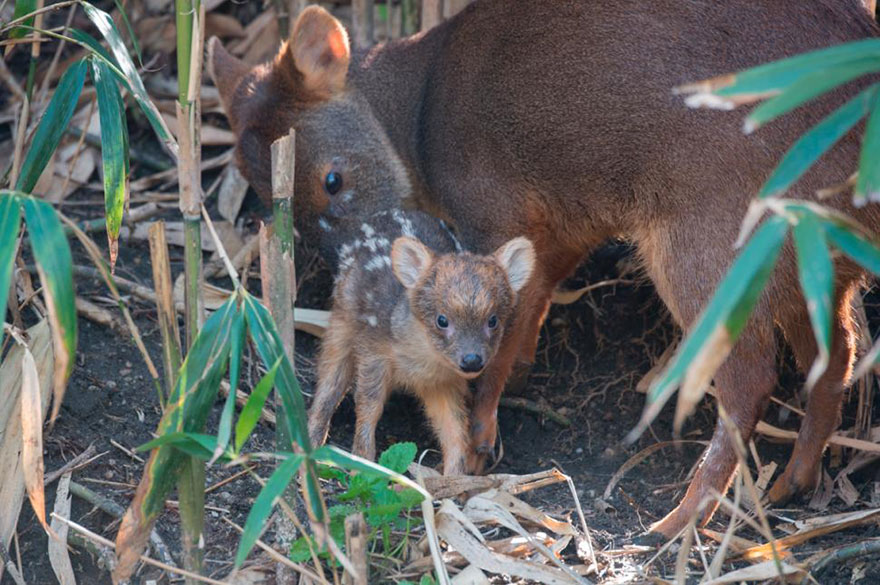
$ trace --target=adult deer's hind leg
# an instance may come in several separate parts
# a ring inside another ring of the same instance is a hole
[[[814,487],[818,478],[822,454],[828,439],[840,422],[840,411],[844,387],[849,381],[856,352],[856,337],[851,305],[852,297],[857,291],[857,285],[848,285],[837,291],[832,327],[832,338],[828,366],[825,372],[816,382],[810,393],[805,416],[800,428],[793,452],[783,474],[776,479],[769,493],[770,500],[775,503],[783,503],[796,494]],[[818,352],[805,308],[784,320],[782,324],[799,365],[805,372],[809,371]]]
[[[716,286],[709,277],[724,274],[732,261],[733,249],[727,245],[735,239],[735,227],[720,219],[715,223],[703,214],[706,224],[728,229],[715,234],[718,242],[709,252],[685,254],[675,252],[695,246],[705,238],[705,234],[695,229],[693,222],[675,222],[665,231],[658,225],[639,242],[639,248],[649,273],[667,307],[686,332],[690,329],[711,298]],[[762,298],[737,342],[713,378],[719,400],[743,441],[747,441],[765,408],[776,381],[776,345],[773,320],[766,298]],[[702,524],[710,519],[717,506],[711,499],[714,494],[726,491],[736,469],[737,461],[735,436],[719,419],[709,445],[683,499],[675,509],[651,527],[651,531],[668,537],[675,536],[697,513]]]
[[[750,324],[715,377],[715,384],[720,402],[743,441],[747,442],[765,408],[778,376],[775,367],[776,346],[773,334],[772,321],[758,318],[759,322]],[[699,514],[699,526],[707,523],[717,507],[717,502],[713,499],[714,494],[725,494],[738,464],[735,437],[719,416],[713,436],[696,473],[684,497],[677,507],[660,521],[651,526],[650,530],[670,538],[685,527],[694,515]]]

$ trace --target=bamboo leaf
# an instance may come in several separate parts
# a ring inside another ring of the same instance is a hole
[[[688,106],[697,107],[704,106],[729,108],[741,103],[746,103],[777,94],[785,90],[804,76],[820,71],[843,66],[870,56],[880,56],[880,39],[866,39],[806,53],[761,65],[732,74],[728,74],[678,87],[675,92],[685,94],[697,94],[687,99]]]
[[[5,320],[8,295],[14,264],[17,240],[20,229],[20,204],[18,198],[11,193],[0,191],[0,324]],[[0,328],[0,341],[2,341],[4,333]]]
[[[34,12],[37,8],[37,4],[36,0],[16,0],[14,6],[14,11],[12,20],[16,20],[30,13]],[[28,29],[23,27],[14,27],[9,34],[10,38],[22,38],[28,31]],[[25,27],[32,27],[34,22],[34,17],[32,17],[22,22]]]
[[[16,190],[30,194],[57,147],[74,111],[84,84],[87,65],[84,59],[71,65],[61,77],[50,102],[36,130],[16,184]]]
[[[102,162],[103,166],[106,220],[111,272],[114,268],[118,252],[118,239],[123,214],[129,195],[127,167],[126,126],[125,113],[117,84],[106,64],[98,59],[90,59],[92,77],[96,89],[100,122]]]
[[[852,225],[847,225],[825,219],[825,229],[828,239],[839,249],[862,267],[875,275],[880,275],[880,240],[864,231]]]
[[[70,36],[81,43],[85,45],[95,53],[102,57],[117,68],[119,68],[119,65],[116,59],[107,50],[104,46],[103,46],[92,36],[79,29],[71,27],[69,31]],[[124,85],[128,88],[127,80],[122,79]]]
[[[120,36],[118,31],[109,15],[91,4],[84,2],[82,6],[87,15],[107,41],[120,69],[125,75],[134,98],[138,103],[157,135],[176,160],[178,153],[178,146],[160,113],[151,100]]]
[[[807,378],[806,387],[808,392],[828,366],[831,342],[832,305],[834,290],[834,269],[824,230],[819,220],[812,213],[801,215],[793,230],[793,238],[797,252],[799,273],[802,291],[806,302],[818,348],[818,354]]]
[[[214,436],[201,433],[181,432],[172,432],[160,436],[138,447],[136,451],[148,451],[166,445],[173,446],[187,454],[203,460],[210,460],[215,453],[217,445],[217,440]],[[230,452],[225,452],[221,451],[221,456],[225,459],[231,459],[233,454]]]
[[[281,358],[281,362],[276,378],[276,389],[281,399],[284,410],[283,414],[291,430],[294,441],[308,454],[312,448],[308,436],[305,405],[300,386],[292,366],[287,358],[275,324],[268,310],[256,299],[246,291],[242,291],[242,304],[247,320],[249,330],[258,352],[265,367],[270,368]]]
[[[246,339],[245,320],[243,311],[237,311],[233,321],[230,342],[230,361],[229,370],[230,390],[227,396],[218,426],[217,437],[217,445],[211,463],[225,450],[229,443],[231,435],[232,424],[235,408],[235,399],[240,377],[241,360]]]
[[[120,0],[114,0],[114,3],[121,16],[127,30],[128,35],[138,59],[139,64],[143,67],[143,62],[141,50],[137,37],[134,31],[124,7]]]
[[[229,352],[229,340],[234,316],[237,311],[237,295],[233,293],[223,305],[208,318],[193,343],[180,369],[175,386],[169,397],[166,410],[157,428],[157,436],[175,433],[198,433],[202,431],[215,399],[226,368]],[[164,505],[165,498],[177,481],[183,465],[190,461],[189,456],[170,445],[162,445],[152,450],[134,498],[121,523],[115,544],[119,561],[113,575],[116,582],[127,580],[136,566],[147,542],[150,531]]]
[[[644,431],[680,384],[686,397],[680,397],[676,412],[676,421],[679,425],[684,417],[702,395],[709,380],[726,356],[747,322],[749,316],[774,266],[788,229],[787,221],[778,215],[770,218],[756,231],[723,278],[711,300],[688,334],[668,366],[649,391],[645,410],[638,424],[629,434],[627,440],[634,441]]]
[[[279,358],[268,372],[261,379],[251,393],[238,419],[235,430],[235,444],[234,448],[235,452],[240,452],[240,450],[259,420],[264,405],[269,394],[275,383],[276,374],[283,358]]]
[[[287,458],[277,467],[256,498],[251,508],[245,523],[235,560],[235,569],[239,568],[242,564],[260,536],[277,499],[282,495],[290,482],[294,480],[297,471],[305,458],[302,454],[287,454]]]
[[[55,365],[53,381],[53,405],[50,421],[54,421],[59,411],[68,379],[73,369],[77,340],[77,326],[71,252],[63,228],[55,211],[49,203],[32,197],[22,198],[29,238],[42,284],[52,330],[55,353]]]
[[[877,94],[879,85],[875,84],[860,93],[821,121],[799,138],[786,153],[765,183],[759,193],[761,199],[780,195],[786,191],[826,152],[855,126],[868,112]]]
[[[856,205],[860,206],[869,201],[874,202],[880,201],[880,156],[880,98],[875,94],[871,107],[871,112],[865,127],[859,164],[859,170],[853,197]]]
[[[880,69],[880,55],[855,61],[848,64],[830,69],[826,69],[804,76],[792,84],[781,94],[757,106],[746,118],[744,132],[750,133],[765,124],[794,109],[808,101],[840,85],[862,76]]]

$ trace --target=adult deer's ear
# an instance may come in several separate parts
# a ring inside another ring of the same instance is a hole
[[[404,287],[408,289],[414,288],[427,273],[433,261],[433,253],[417,239],[410,237],[405,236],[397,238],[393,243],[391,254],[392,271]]]
[[[218,91],[224,111],[229,112],[235,90],[243,77],[250,72],[251,67],[228,52],[217,37],[212,37],[208,42],[208,67],[209,73]]]
[[[304,10],[297,19],[288,46],[282,48],[282,52],[289,50],[295,66],[301,75],[306,89],[322,97],[329,97],[344,88],[350,59],[350,49],[348,36],[342,24],[321,6],[311,5]]]

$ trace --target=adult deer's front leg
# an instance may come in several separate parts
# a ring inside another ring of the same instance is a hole
[[[484,469],[487,458],[493,451],[497,435],[497,412],[500,398],[517,357],[521,355],[523,344],[528,344],[533,354],[538,331],[554,288],[541,279],[533,277],[532,281],[522,291],[516,308],[517,312],[515,320],[506,332],[498,351],[485,371],[478,380],[471,413],[471,444],[467,468],[472,473],[481,473]]]

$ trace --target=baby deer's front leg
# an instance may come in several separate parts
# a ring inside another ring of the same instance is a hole
[[[344,318],[335,317],[336,313],[331,313],[330,323],[323,341],[318,362],[318,379],[309,413],[308,424],[310,440],[313,446],[320,446],[325,442],[333,414],[349,389],[354,373],[354,358],[351,341],[353,333]]]
[[[376,356],[365,357],[358,365],[357,374],[357,383],[355,391],[356,425],[352,450],[354,454],[374,461],[376,456],[375,433],[378,422],[381,417],[384,407],[392,388],[390,366],[384,358]]]
[[[435,388],[418,392],[425,405],[426,413],[441,445],[443,456],[443,475],[463,475],[466,471],[466,459],[469,445],[468,426],[468,415],[465,404],[466,383],[462,382],[459,388],[455,386]]]

